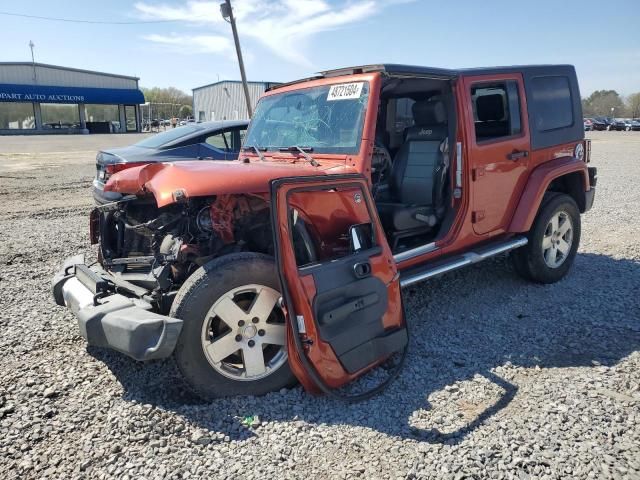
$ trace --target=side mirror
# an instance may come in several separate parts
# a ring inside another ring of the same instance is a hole
[[[373,228],[371,223],[364,223],[353,225],[349,228],[350,246],[351,253],[356,253],[360,251],[369,249],[374,246]]]

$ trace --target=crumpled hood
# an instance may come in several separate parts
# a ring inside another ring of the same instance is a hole
[[[275,178],[332,174],[356,173],[355,169],[333,162],[316,168],[303,161],[294,163],[276,162],[208,161],[184,161],[176,163],[155,163],[124,170],[113,175],[105,185],[104,190],[128,194],[139,194],[150,193],[155,196],[158,208],[176,202],[174,192],[178,192],[186,198],[225,194],[258,193],[269,192],[269,182]]]

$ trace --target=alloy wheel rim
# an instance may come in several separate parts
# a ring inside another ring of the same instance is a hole
[[[286,330],[283,310],[277,305],[281,293],[265,285],[251,284],[232,289],[219,297],[207,313],[202,329],[201,342],[204,353],[210,365],[219,373],[228,378],[239,381],[255,381],[266,377],[276,371],[287,361],[286,340]]]
[[[542,242],[542,252],[544,260],[547,266],[551,268],[559,268],[566,260],[571,250],[573,239],[573,227],[571,218],[566,211],[555,212],[549,221],[545,230]]]

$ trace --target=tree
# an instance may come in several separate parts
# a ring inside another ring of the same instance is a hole
[[[598,90],[594,92],[587,98],[582,100],[584,116],[611,116],[612,112],[611,108],[614,108],[614,116],[618,117],[623,116],[625,110],[625,106],[621,97],[615,90]]]
[[[640,118],[640,92],[632,94],[627,98],[627,111],[632,118]]]
[[[179,109],[179,114],[180,118],[183,118],[192,117],[192,109],[191,105],[184,105]]]
[[[147,88],[142,87],[141,89],[145,97],[145,101],[151,103],[152,113],[152,118],[165,119],[178,116],[181,109],[185,106],[191,106],[192,102],[192,96],[174,87],[162,88],[157,87]]]

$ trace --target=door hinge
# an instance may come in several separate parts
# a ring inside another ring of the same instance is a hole
[[[485,212],[482,210],[478,210],[480,211],[473,211],[472,214],[472,223],[477,223],[481,221],[485,218]]]
[[[473,180],[475,181],[480,177],[484,175],[485,171],[484,167],[478,167],[473,169]]]

